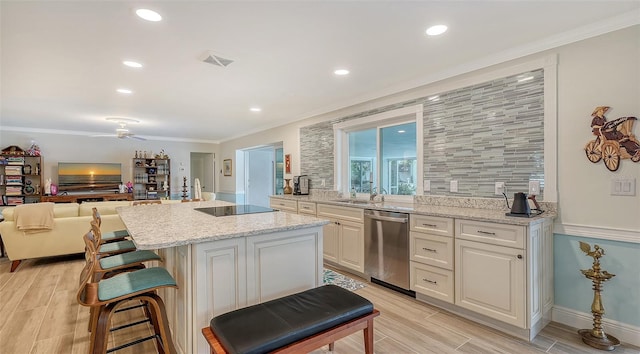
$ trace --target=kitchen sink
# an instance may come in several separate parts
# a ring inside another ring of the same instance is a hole
[[[335,200],[330,200],[333,202],[345,203],[350,204],[356,204],[360,205],[371,204],[374,204],[366,200],[348,199],[337,199]]]

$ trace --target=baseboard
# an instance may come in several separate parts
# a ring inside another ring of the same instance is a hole
[[[578,329],[589,329],[593,327],[593,318],[590,313],[586,313],[563,307],[558,306],[554,306],[552,310],[552,321],[560,323]],[[640,327],[638,327],[612,320],[604,318],[602,322],[605,333],[612,335],[622,342],[640,347]]]

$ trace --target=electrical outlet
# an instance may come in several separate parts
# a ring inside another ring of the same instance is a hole
[[[426,193],[427,192],[431,191],[431,187],[430,180],[425,179],[423,182],[423,189]]]
[[[325,179],[321,179],[321,187],[325,187],[326,185]]]
[[[457,180],[454,180],[450,181],[450,192],[458,192],[458,182]]]
[[[495,195],[499,195],[502,196],[505,191],[505,183],[503,182],[495,182],[495,192],[494,190]]]
[[[528,194],[531,195],[539,195],[540,193],[540,182],[538,181],[529,180],[529,189]]]

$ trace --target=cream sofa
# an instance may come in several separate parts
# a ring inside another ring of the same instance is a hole
[[[97,207],[102,219],[101,231],[112,231],[125,228],[116,211],[116,207],[132,205],[130,201],[103,201],[105,202],[63,203],[54,205],[54,227],[49,231],[34,233],[26,233],[17,229],[13,214],[14,208],[5,208],[2,212],[4,219],[0,224],[0,232],[8,258],[12,261],[11,272],[15,270],[22,260],[36,258],[81,253],[85,251],[83,235],[89,231],[92,218],[92,208]],[[163,203],[181,202],[178,200],[163,200]]]

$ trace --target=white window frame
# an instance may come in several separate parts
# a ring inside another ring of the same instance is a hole
[[[348,173],[349,169],[349,154],[348,133],[360,130],[377,128],[378,129],[390,126],[414,122],[416,123],[416,150],[417,170],[416,195],[421,195],[424,193],[422,180],[424,175],[423,142],[423,104],[418,104],[375,114],[356,119],[334,124],[334,181],[336,181],[335,189],[344,196],[349,195],[349,177]],[[377,133],[376,144],[377,155],[373,162],[377,165],[376,171],[377,175],[375,179],[379,185],[380,183],[380,144],[379,137]],[[413,201],[413,195],[385,195],[385,199],[398,201],[409,202]],[[369,194],[365,193],[358,193],[357,198],[368,198]]]

